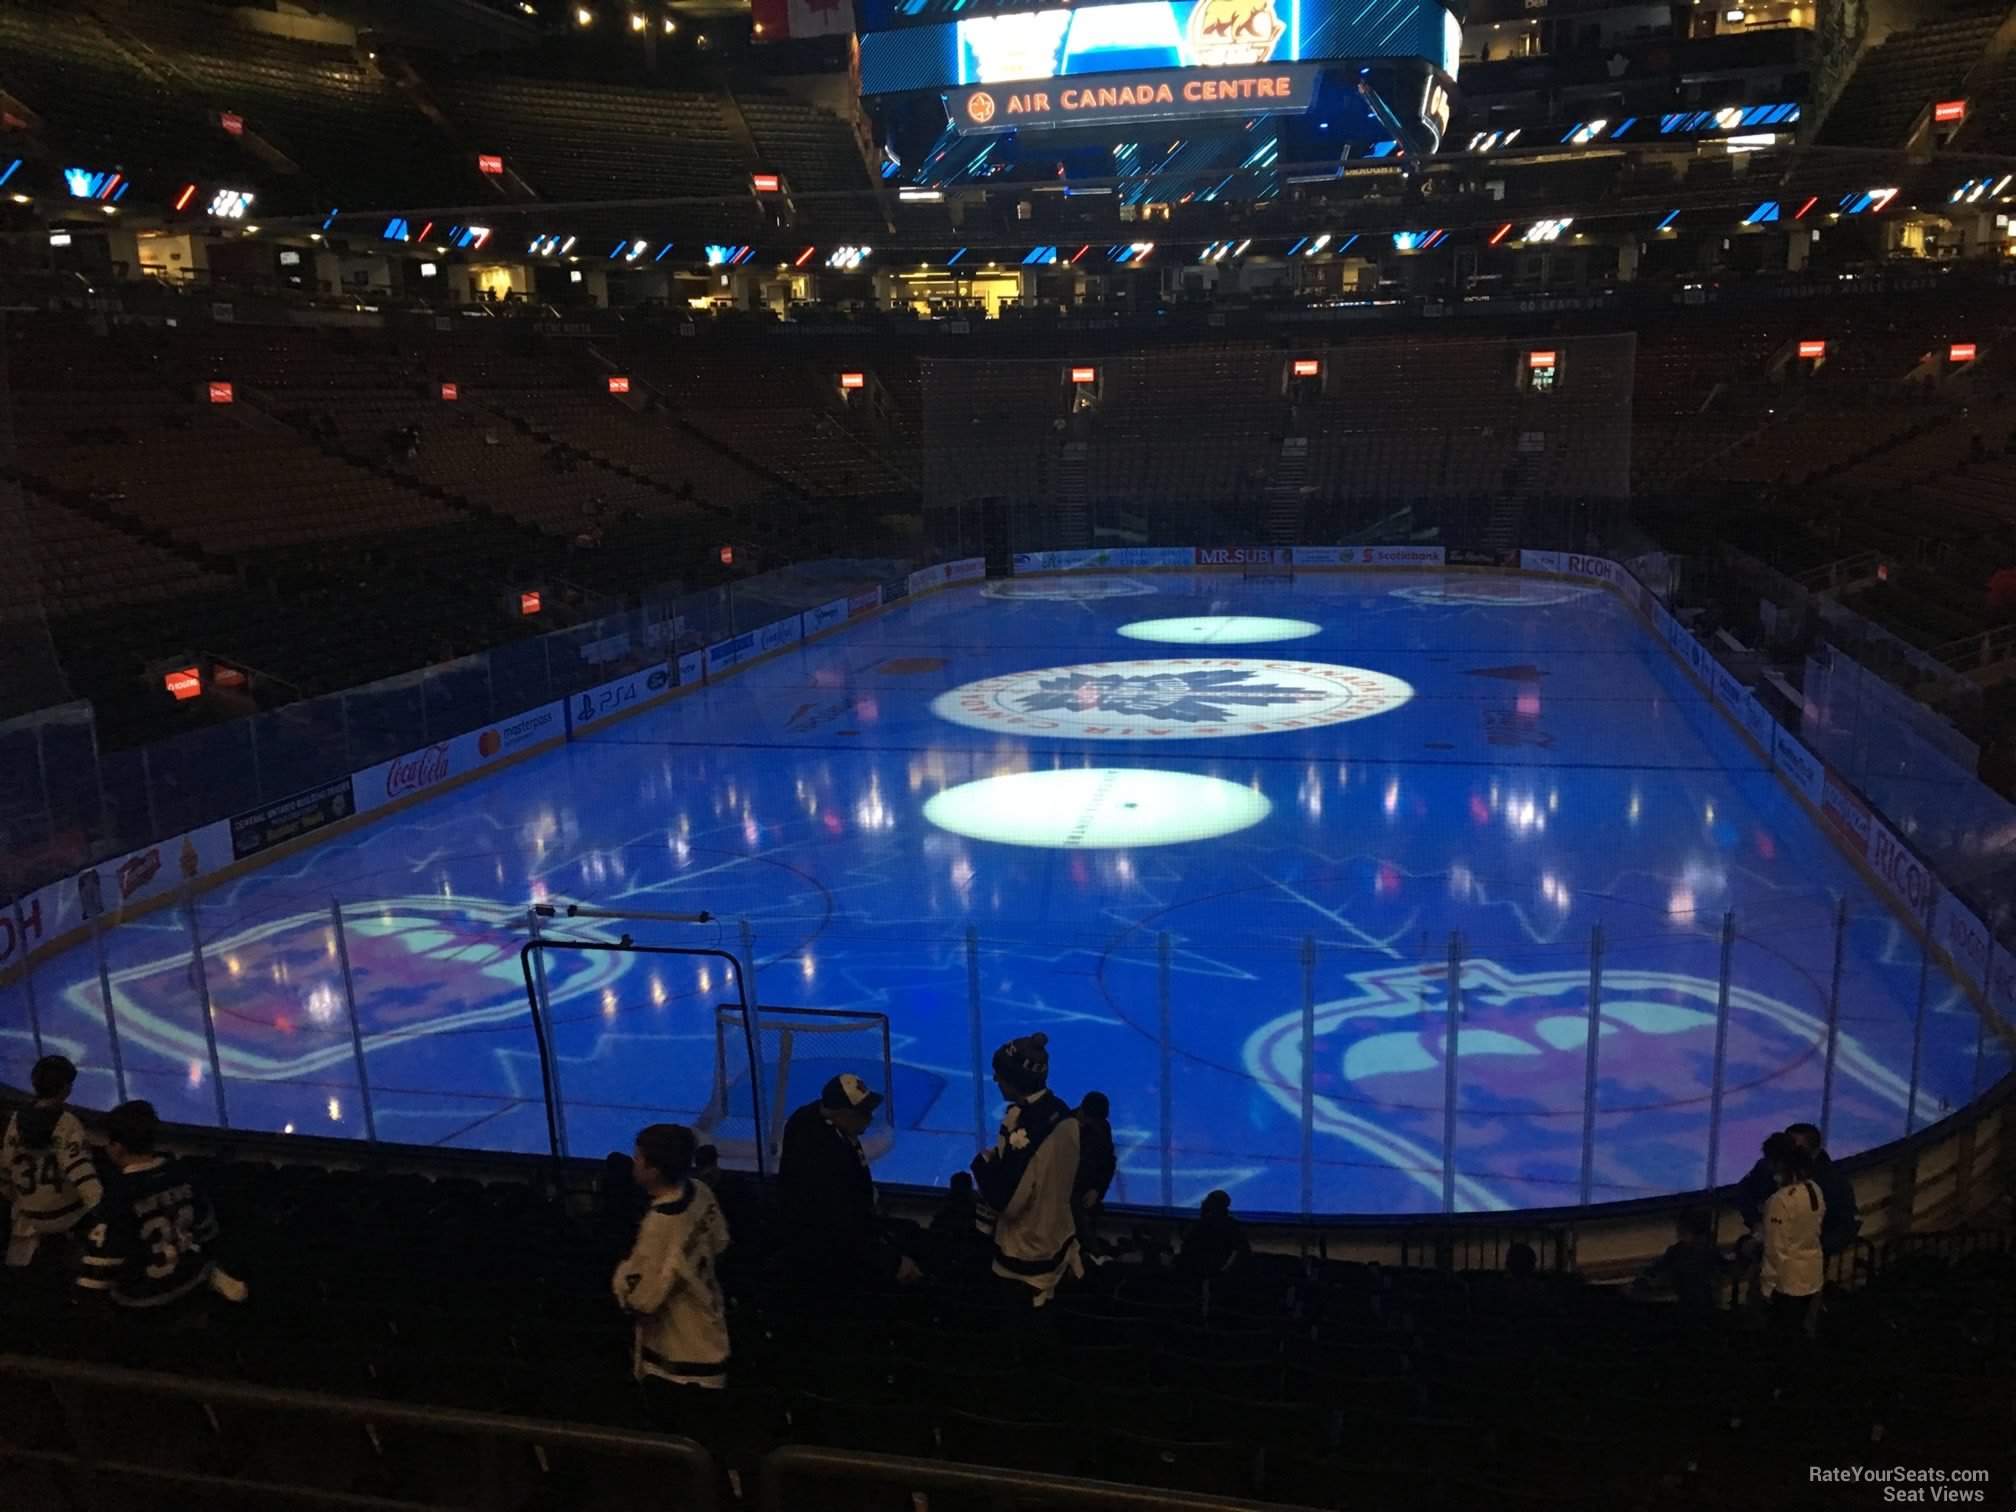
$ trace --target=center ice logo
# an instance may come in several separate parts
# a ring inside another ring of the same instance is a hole
[[[1439,1199],[1447,1035],[1447,967],[1400,964],[1350,975],[1350,993],[1314,1007],[1314,1061],[1304,1068],[1302,1012],[1283,1013],[1247,1037],[1244,1068],[1274,1103],[1299,1119],[1305,1068],[1312,1083],[1315,1131],[1339,1138],[1409,1176]],[[1485,958],[1464,961],[1458,1039],[1459,1159],[1466,1170],[1568,1172],[1578,1168],[1587,1045],[1589,980],[1585,969],[1522,973]],[[1717,1009],[1717,982],[1671,971],[1605,971],[1600,1012],[1598,1108],[1605,1119],[1626,1115],[1663,1133],[1663,1140],[1625,1142],[1624,1149],[1654,1148],[1670,1161],[1677,1146],[1695,1160],[1705,1148]],[[1722,1179],[1733,1179],[1755,1154],[1752,1133],[1810,1116],[1818,1077],[1787,1076],[1790,1069],[1824,1054],[1826,1027],[1819,1017],[1747,988],[1731,985]],[[1908,1103],[1909,1085],[1844,1034],[1838,1046],[1837,1108],[1894,1118]],[[1606,1189],[1673,1189],[1665,1172],[1629,1170],[1598,1135]],[[1499,1209],[1515,1205],[1493,1191],[1487,1176],[1458,1174],[1457,1203],[1465,1209]]]
[[[1241,671],[1201,671],[1169,675],[1134,677],[1119,674],[1091,677],[1068,674],[1039,681],[1036,691],[1009,698],[1025,712],[1089,711],[1188,724],[1219,723],[1239,712],[1290,704],[1306,704],[1327,698],[1324,690],[1263,682],[1248,682]]]
[[[1568,583],[1529,580],[1507,577],[1478,576],[1452,579],[1430,584],[1416,584],[1390,590],[1389,597],[1429,605],[1489,606],[1514,608],[1551,606],[1598,594],[1602,590]]]
[[[938,716],[970,727],[1028,734],[1052,733],[1090,739],[1222,738],[1343,723],[1388,712],[1412,698],[1413,688],[1401,679],[1365,669],[1316,663],[1232,658],[1145,660],[1088,664],[1004,675],[965,685],[941,696],[931,706]]]

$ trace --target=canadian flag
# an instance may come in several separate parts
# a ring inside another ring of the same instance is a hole
[[[752,0],[752,12],[757,34],[765,42],[825,35],[845,35],[854,32],[855,24],[851,0]]]

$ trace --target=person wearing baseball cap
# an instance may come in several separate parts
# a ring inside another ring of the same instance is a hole
[[[827,1081],[818,1100],[796,1109],[785,1125],[778,1177],[786,1248],[804,1279],[821,1284],[864,1280],[912,1284],[923,1275],[913,1260],[887,1241],[878,1216],[874,1183],[861,1139],[884,1098],[856,1075],[844,1072]]]
[[[1048,1089],[1049,1060],[1046,1034],[1038,1033],[1013,1040],[996,1050],[992,1062],[995,1084],[1008,1103],[995,1144],[977,1154],[972,1163],[983,1206],[980,1227],[993,1233],[993,1273],[1031,1290],[1033,1307],[1047,1304],[1065,1273],[1082,1273],[1073,1200],[1080,1157],[1080,1127],[1067,1103]]]

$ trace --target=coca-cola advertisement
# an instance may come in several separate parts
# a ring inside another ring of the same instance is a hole
[[[565,738],[567,713],[563,704],[556,702],[501,719],[492,724],[425,746],[354,774],[356,807],[364,813],[430,792],[498,761]]]
[[[384,795],[388,801],[422,790],[450,775],[449,744],[443,742],[393,760],[388,767],[384,782]]]

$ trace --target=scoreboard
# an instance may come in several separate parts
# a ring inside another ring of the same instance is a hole
[[[1029,0],[858,0],[860,90],[869,103],[935,96],[951,133],[971,137],[1206,117],[1298,116],[1341,89],[1365,94],[1374,113],[1406,147],[1423,155],[1436,149],[1446,123],[1462,35],[1459,20],[1440,0],[1100,0],[1076,6]],[[1367,64],[1374,66],[1379,83],[1360,85]]]

